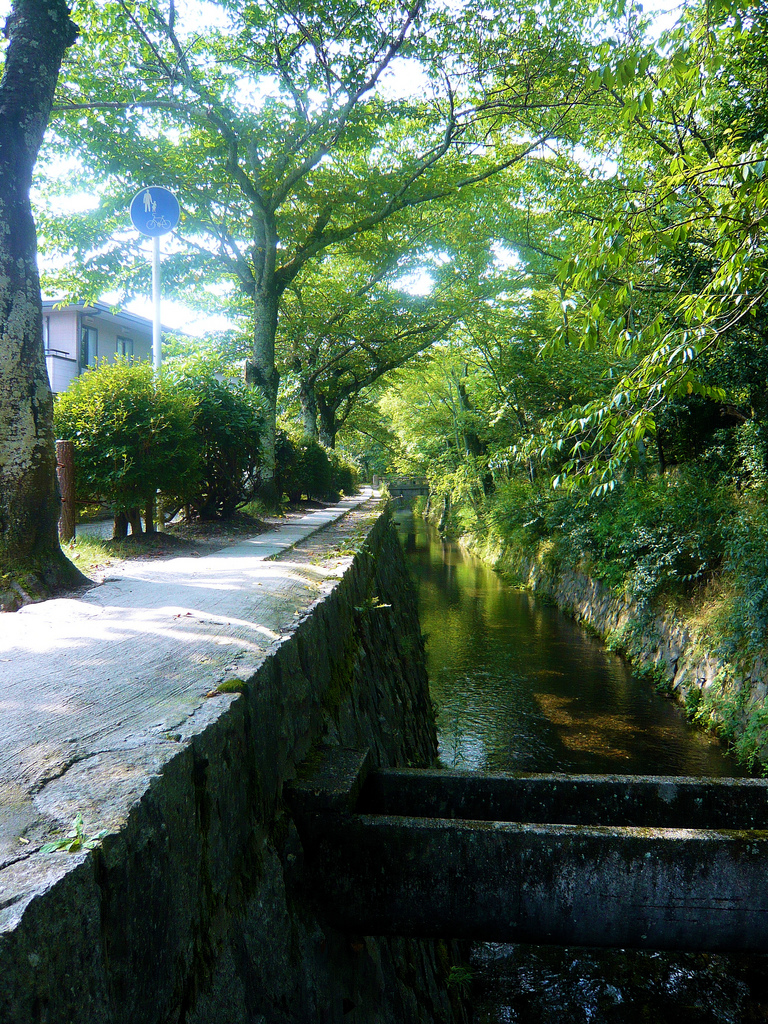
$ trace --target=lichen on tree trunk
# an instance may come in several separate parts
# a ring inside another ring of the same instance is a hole
[[[73,43],[77,32],[63,0],[16,0],[4,30],[9,40],[0,87],[0,610],[9,610],[28,600],[46,595],[59,586],[76,584],[84,578],[61,552],[58,537],[59,500],[53,427],[53,408],[45,362],[35,226],[29,196],[33,169],[49,116],[60,65],[66,48]]]
[[[300,382],[300,389],[299,394],[301,409],[304,436],[314,441],[318,440],[318,431],[317,418],[318,414],[317,403],[314,387],[312,382],[303,378]]]
[[[320,421],[319,437],[320,443],[329,449],[334,449],[337,429],[336,417],[337,407],[335,404],[326,401],[325,396],[320,393],[317,398]]]
[[[246,383],[259,389],[264,405],[261,439],[261,497],[269,504],[277,502],[281,496],[277,492],[275,481],[275,458],[277,399],[279,383],[279,374],[275,366],[275,337],[277,326],[279,290],[274,278],[273,262],[264,271],[262,287],[256,290],[253,296],[254,305],[252,358],[247,361],[245,369]]]

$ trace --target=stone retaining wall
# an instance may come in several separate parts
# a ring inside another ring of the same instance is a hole
[[[463,1011],[445,985],[455,950],[445,944],[409,939],[375,939],[343,934],[325,926],[315,908],[299,897],[303,849],[282,800],[282,785],[318,744],[370,747],[376,766],[425,765],[433,762],[437,749],[415,598],[390,516],[376,514],[362,546],[334,590],[320,600],[246,682],[243,692],[206,702],[206,727],[180,742],[178,753],[158,769],[143,765],[146,781],[124,828],[91,853],[49,855],[51,885],[17,914],[9,907],[0,934],[0,1023],[5,1024],[169,1024],[401,1024],[463,1021]],[[18,866],[30,871],[37,856]]]

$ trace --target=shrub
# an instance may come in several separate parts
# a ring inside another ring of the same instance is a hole
[[[768,485],[759,485],[740,495],[733,514],[726,523],[725,568],[732,578],[734,589],[738,597],[726,627],[737,647],[744,646],[748,652],[756,653],[762,649],[768,635],[768,508],[766,504],[768,497]],[[733,656],[735,649],[731,650],[725,644],[724,652]]]
[[[327,453],[331,464],[331,489],[334,494],[342,494],[349,495],[356,491],[359,481],[359,470],[353,463],[346,459],[335,450],[331,450]]]
[[[705,580],[720,566],[723,554],[723,525],[727,503],[726,495],[697,466],[690,466],[674,474],[667,474],[648,483],[634,481],[621,490],[614,501],[600,511],[596,521],[596,544],[601,562],[617,564],[623,570],[626,590],[635,597],[650,598],[663,591],[667,593],[689,593],[696,584]]]
[[[303,438],[296,442],[296,448],[298,455],[298,479],[300,480],[302,493],[306,493],[308,498],[325,499],[332,497],[332,465],[327,451],[319,442],[309,439]]]
[[[316,441],[303,437],[296,437],[284,431],[278,431],[276,442],[276,472],[278,488],[281,494],[286,493],[290,501],[295,502],[300,500],[305,493],[308,498],[329,500],[334,497],[333,464],[326,449]]]
[[[278,429],[276,433],[275,448],[275,472],[277,492],[281,496],[286,493],[291,501],[300,500],[301,492],[297,491],[298,481],[296,469],[297,459],[295,444],[293,438],[284,430]]]
[[[193,399],[193,426],[197,438],[200,472],[196,485],[180,496],[193,516],[205,519],[229,517],[239,507],[253,498],[260,461],[262,415],[259,394],[239,380],[222,381],[211,371],[191,371],[184,372],[180,382]]]
[[[74,442],[76,491],[80,500],[102,500],[111,503],[117,518],[120,514],[130,517],[135,533],[138,527],[138,508],[152,509],[156,491],[178,493],[192,486],[198,475],[198,445],[193,426],[192,397],[165,378],[155,379],[152,366],[147,362],[132,363],[119,359],[112,363],[102,363],[75,379],[68,390],[57,398],[55,417],[56,435]]]
[[[309,499],[336,500],[340,493],[351,494],[356,490],[358,482],[358,468],[335,450],[328,450],[316,441],[305,437],[297,437],[283,430],[278,430],[276,441],[276,472],[278,488],[281,494],[285,493],[292,502],[299,501],[305,493]]]
[[[512,480],[501,485],[486,513],[487,521],[502,537],[518,545],[534,547],[544,539],[554,539],[559,559],[573,566],[584,566],[593,576],[640,599],[649,599],[660,593],[689,593],[697,583],[705,580],[721,565],[724,549],[724,527],[729,511],[727,488],[715,486],[704,468],[694,464],[648,481],[634,479],[605,496],[589,500],[570,494],[548,491],[522,480]]]

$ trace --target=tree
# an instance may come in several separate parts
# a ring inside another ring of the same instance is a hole
[[[71,65],[59,99],[59,130],[73,152],[90,152],[80,177],[95,176],[102,199],[86,230],[48,225],[49,238],[78,255],[77,285],[90,269],[92,288],[121,281],[135,288],[135,278],[126,280],[124,239],[116,246],[112,237],[131,194],[152,178],[178,190],[182,203],[186,254],[168,261],[169,275],[197,287],[225,279],[238,288],[250,315],[251,351],[246,373],[265,398],[263,473],[267,482],[273,472],[278,373],[274,357],[280,297],[307,264],[332,248],[369,232],[379,232],[390,218],[472,187],[489,175],[517,164],[560,130],[581,89],[582,77],[573,67],[574,50],[565,34],[550,34],[516,12],[509,23],[530,45],[530,54],[520,54],[519,38],[514,37],[515,65],[496,76],[491,104],[476,82],[488,74],[488,57],[505,16],[465,10],[457,20],[426,0],[361,4],[354,0],[326,0],[309,4],[277,0],[269,4],[219,5],[220,23],[198,36],[172,4],[84,3],[80,13],[89,34],[89,52]],[[429,83],[427,100],[393,98],[383,86],[397,60],[416,58]],[[549,70],[537,78],[531,67],[547,58]],[[484,66],[473,83],[470,64],[479,62]]]
[[[189,494],[199,479],[198,460],[203,439],[195,431],[193,420],[195,398],[167,375],[156,378],[150,363],[118,360],[88,370],[73,381],[68,390],[59,397],[56,407],[56,423],[61,435],[73,441],[75,448],[76,486],[81,500],[107,501],[112,505],[115,516],[115,538],[125,536],[130,521],[133,535],[142,533],[140,512],[144,512],[147,532],[153,532],[155,497],[158,490],[176,496]]]
[[[764,3],[693,4],[684,8],[679,23],[655,47],[643,38],[643,26],[630,20],[623,38],[612,47],[598,46],[591,84],[597,87],[595,116],[585,122],[584,142],[598,152],[610,151],[616,172],[598,183],[601,208],[592,205],[589,232],[561,264],[557,279],[572,317],[554,344],[577,344],[587,352],[608,342],[624,366],[609,393],[561,418],[550,432],[542,453],[552,457],[556,446],[568,454],[557,482],[586,487],[599,494],[612,487],[647,435],[653,436],[669,402],[690,395],[721,402],[726,394],[710,370],[738,335],[754,335],[768,290],[768,266],[762,224],[768,203],[764,41],[768,18]],[[582,188],[571,212],[590,206],[590,184],[582,170]]]
[[[179,495],[189,512],[203,519],[226,518],[253,498],[260,466],[259,455],[262,418],[257,397],[243,382],[232,378],[225,367],[223,372],[217,372],[213,361],[198,360],[187,364],[182,371],[180,383],[193,399],[193,420],[200,471],[199,479],[193,488],[179,488]]]
[[[0,609],[14,608],[23,600],[50,592],[54,587],[76,583],[83,578],[61,552],[58,539],[59,496],[56,484],[52,405],[44,356],[36,233],[29,197],[33,168],[45,133],[63,54],[76,38],[76,29],[64,0],[16,0],[5,26],[7,45],[0,84]]]
[[[460,317],[471,317],[477,301],[479,267],[473,265],[471,274],[463,276],[457,263],[450,261],[447,253],[418,252],[414,231],[409,252],[406,240],[389,238],[385,244],[352,253],[343,251],[311,264],[283,295],[279,336],[283,335],[283,375],[297,382],[305,432],[330,448],[335,447],[336,436],[360,400],[383,378],[444,338]],[[421,276],[423,286],[430,286],[426,297],[406,292],[407,276]]]

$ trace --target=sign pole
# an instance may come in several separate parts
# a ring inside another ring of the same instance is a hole
[[[160,236],[153,236],[152,282],[153,302],[153,361],[155,373],[159,373],[162,359],[161,350],[162,341],[161,320],[161,281],[160,258]]]
[[[140,233],[153,239],[152,282],[153,317],[153,361],[155,373],[159,373],[162,361],[161,292],[160,237],[173,230],[177,226],[180,216],[180,209],[178,201],[171,191],[161,186],[152,185],[144,188],[134,196],[130,206],[130,217],[134,226]]]

